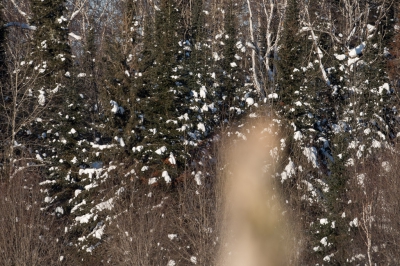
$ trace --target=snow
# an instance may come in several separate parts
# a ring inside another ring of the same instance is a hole
[[[155,177],[151,177],[153,178],[149,178],[148,183],[148,185],[151,185],[156,183],[157,182],[157,178]]]
[[[230,65],[232,68],[235,67],[237,67],[237,64],[235,62],[231,62]]]
[[[200,89],[200,97],[204,99],[206,98],[207,91],[205,86],[202,86]]]
[[[303,153],[307,158],[309,163],[310,161],[315,169],[316,168],[318,167],[317,156],[317,149],[314,147],[305,147],[303,151]]]
[[[206,129],[204,123],[199,123],[197,126],[198,130],[205,132],[206,132]]]
[[[323,259],[324,261],[329,262],[330,260],[330,256],[325,256]]]
[[[340,61],[342,61],[346,59],[348,57],[344,54],[339,54],[341,55],[337,54],[334,54],[335,58]]]
[[[50,197],[45,197],[44,201],[47,203],[50,203],[54,200]]]
[[[115,145],[114,144],[110,144],[102,145],[96,144],[92,142],[90,142],[90,144],[92,147],[92,148],[101,150],[108,149],[115,147]]]
[[[386,161],[382,162],[382,168],[387,172],[389,172],[391,169],[390,163]]]
[[[248,106],[250,106],[254,104],[254,99],[249,97],[249,98],[246,99],[246,104],[247,102]]]
[[[358,218],[354,218],[351,222],[350,220],[349,226],[350,224],[350,227],[358,227]]]
[[[207,104],[205,103],[201,109],[202,111],[207,112],[209,111],[209,108]]]
[[[380,131],[375,132],[378,133],[376,134],[380,136],[379,137],[383,140],[387,139],[386,138],[386,136]]]
[[[176,163],[176,160],[172,152],[171,151],[169,158],[169,162],[173,165],[177,164]]]
[[[36,154],[36,159],[40,161],[43,161],[43,158],[39,155],[41,154]]]
[[[193,264],[197,264],[197,258],[194,256],[193,255],[190,259],[190,260]]]
[[[125,111],[123,107],[119,106],[117,102],[112,100],[110,100],[110,103],[112,107],[111,112],[115,114],[124,114]]]
[[[270,99],[278,99],[278,94],[276,93],[271,93],[273,94],[269,94],[268,97]]]
[[[115,136],[114,139],[119,143],[121,147],[125,147],[125,143],[122,137],[119,137]]]
[[[95,182],[93,182],[88,185],[84,186],[84,189],[87,191],[98,186],[99,185]]]
[[[168,264],[166,265],[169,266],[175,266],[176,264],[174,260],[169,260]]]
[[[167,184],[171,183],[171,179],[167,171],[163,171],[162,174],[162,176]]]
[[[323,58],[323,54],[322,50],[318,47],[318,55],[321,60]]]
[[[320,218],[320,223],[321,225],[325,225],[328,224],[328,219],[324,218],[322,218],[321,220]]]
[[[165,146],[162,146],[162,147],[156,150],[155,153],[159,154],[160,155],[164,153],[167,149]]]
[[[199,186],[203,183],[201,183],[202,173],[203,172],[199,171],[195,174],[195,180],[197,185]]]
[[[389,95],[390,91],[390,87],[388,83],[384,83],[383,85],[379,87],[379,94],[382,94],[383,90],[386,90]]]
[[[77,40],[81,40],[82,38],[82,37],[77,35],[77,34],[70,32],[68,35]]]
[[[77,189],[76,191],[75,189],[74,196],[75,197],[76,197],[83,191],[79,189]]]
[[[361,174],[357,175],[357,180],[359,185],[363,187],[364,185],[365,178],[365,174]]]
[[[59,206],[59,207],[56,208],[55,212],[62,215],[63,213],[64,215],[64,211],[63,208]]]
[[[293,175],[295,175],[295,166],[292,160],[289,157],[289,162],[286,166],[284,170],[281,174],[281,181],[282,183]]]
[[[177,118],[180,120],[184,120],[183,119],[186,121],[190,120],[189,119],[189,117],[187,113],[185,113],[185,114]]]
[[[177,239],[177,234],[168,234],[168,238],[171,240],[175,239],[176,237]]]
[[[92,236],[96,237],[94,238],[101,239],[104,233],[105,226],[106,225],[101,222],[99,222],[93,230],[88,236],[94,235]]]
[[[81,78],[86,77],[86,73],[80,73],[76,76],[79,78]]]
[[[140,145],[141,146],[133,147],[132,150],[133,152],[137,152],[135,151],[139,152],[142,151],[144,147]]]
[[[43,186],[42,185],[54,184],[57,182],[54,180],[46,180],[44,181],[39,183],[39,185]]]
[[[321,239],[320,242],[322,244],[325,246],[327,246],[328,242],[327,241],[327,237],[325,237]]]
[[[42,90],[40,90],[39,93],[40,93],[38,97],[38,101],[39,105],[43,106],[45,105],[45,101],[46,101],[44,93],[46,93]]]
[[[372,145],[370,145],[374,148],[381,148],[382,146],[382,144],[378,141],[374,139],[372,141]]]
[[[81,206],[86,205],[86,200],[82,200],[82,202],[78,204],[77,204],[72,208],[70,212],[73,213],[81,207]]]
[[[297,140],[301,140],[303,137],[303,133],[302,135],[301,131],[296,131],[294,134],[294,139]]]
[[[112,209],[114,205],[113,204],[114,199],[112,198],[110,198],[110,199],[104,202],[102,202],[96,205],[95,208],[99,211],[101,211],[105,209],[111,210]]]
[[[57,21],[60,25],[63,21],[64,22],[68,20],[63,16],[61,16],[61,17],[57,19]]]
[[[349,52],[349,56],[350,58],[354,58],[358,56],[359,55],[361,55],[364,48],[365,48],[366,44],[364,41],[363,43],[362,43],[353,49],[352,48]]]
[[[91,213],[86,214],[81,216],[76,217],[75,220],[75,221],[80,223],[81,224],[88,223],[89,221],[93,216],[93,214]]]
[[[218,54],[217,52],[213,52],[213,57],[215,61],[219,61],[221,59]]]
[[[96,173],[96,178],[99,178],[102,171],[102,169],[95,169],[91,168],[88,168],[84,169],[79,169],[79,175],[87,174],[89,177],[89,179],[92,179],[94,173],[95,175]]]

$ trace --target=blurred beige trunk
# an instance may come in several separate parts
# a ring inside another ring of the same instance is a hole
[[[229,164],[231,165],[225,188],[225,221],[223,237],[218,265],[242,266],[275,265],[289,265],[285,261],[287,257],[286,251],[289,244],[284,242],[284,226],[282,223],[282,211],[277,200],[273,200],[273,193],[270,182],[271,176],[271,172],[263,173],[262,167],[273,162],[266,162],[269,151],[277,141],[271,137],[266,137],[259,134],[253,134],[245,141],[239,143],[233,150],[226,151]]]

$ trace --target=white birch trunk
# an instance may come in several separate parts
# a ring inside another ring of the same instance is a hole
[[[258,77],[257,72],[257,67],[256,63],[257,57],[256,59],[257,54],[256,53],[257,48],[257,44],[255,40],[254,34],[253,21],[252,23],[253,18],[250,0],[247,0],[248,7],[249,11],[249,25],[250,39],[252,43],[253,47],[251,47],[252,51],[251,57],[252,63],[252,73],[254,85],[259,95],[263,98],[265,97],[265,92],[261,87]]]

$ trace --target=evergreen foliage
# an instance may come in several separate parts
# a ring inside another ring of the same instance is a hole
[[[296,93],[302,85],[303,79],[301,70],[297,68],[302,64],[305,53],[304,48],[304,40],[299,36],[298,32],[300,28],[298,1],[290,0],[288,3],[282,36],[282,44],[279,52],[278,75],[278,93],[280,96],[280,105],[282,114],[292,120],[306,113],[302,110],[297,108],[293,110],[293,103],[296,102]]]

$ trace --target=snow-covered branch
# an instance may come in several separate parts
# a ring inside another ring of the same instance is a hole
[[[68,34],[68,35],[77,40],[81,40],[82,38],[82,37],[71,32]]]
[[[13,27],[11,26],[19,27],[23,29],[34,30],[38,29],[37,28],[36,26],[29,25],[25,23],[19,22],[10,22],[6,24],[5,23],[4,27]]]
[[[82,1],[84,2],[80,4],[80,7],[79,7],[72,13],[70,18],[68,22],[68,26],[72,20],[80,13],[82,9],[85,5],[87,1],[88,0],[84,0],[86,1]]]

